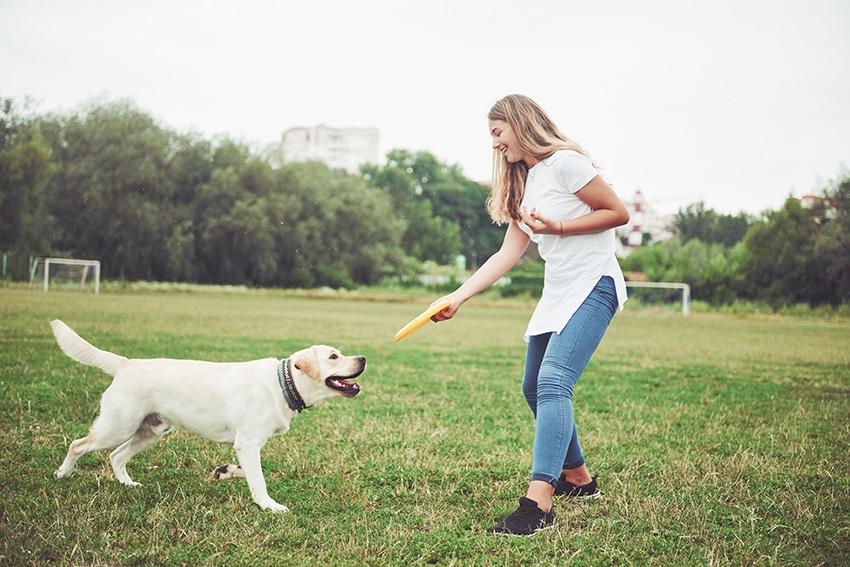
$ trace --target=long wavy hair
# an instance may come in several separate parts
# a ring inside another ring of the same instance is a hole
[[[499,100],[493,105],[488,114],[488,120],[502,120],[510,126],[522,151],[541,160],[562,149],[574,150],[590,158],[589,154],[578,144],[563,134],[540,106],[526,95],[512,94]],[[494,148],[493,153],[492,182],[492,191],[487,203],[488,212],[495,223],[501,224],[520,219],[520,206],[524,193],[528,170],[527,164],[523,161],[509,163],[503,154]]]

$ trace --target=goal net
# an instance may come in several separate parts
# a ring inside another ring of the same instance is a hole
[[[639,295],[640,301],[647,303],[681,303],[682,316],[688,317],[690,313],[690,288],[689,284],[683,283],[661,282],[628,282],[627,280],[626,285],[630,288],[638,288],[643,290]]]
[[[59,258],[37,258],[33,264],[30,276],[30,288],[41,287],[45,291],[52,289],[59,289],[89,291],[99,294],[100,272],[100,261],[96,260],[63,259]]]

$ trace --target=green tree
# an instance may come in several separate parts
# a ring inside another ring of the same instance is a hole
[[[775,307],[799,303],[820,304],[827,299],[829,285],[819,257],[815,255],[815,243],[819,225],[810,210],[803,209],[798,199],[788,198],[780,211],[768,213],[766,220],[756,222],[750,229],[745,239],[745,244],[750,256],[745,270],[748,286],[757,299],[763,299]]]
[[[814,213],[822,225],[822,229],[816,236],[814,248],[816,257],[822,260],[825,279],[830,287],[831,303],[837,305],[850,303],[850,174],[845,171],[840,178],[824,191],[823,199]]]
[[[369,186],[362,178],[335,171],[318,162],[285,165],[278,173],[277,189],[281,199],[276,220],[279,226],[277,241],[286,285],[301,287],[323,286],[338,287],[350,287],[356,284],[376,284],[385,276],[404,270],[406,263],[400,240],[406,223],[395,214],[384,192]]]
[[[172,228],[165,241],[164,256],[161,260],[165,267],[166,278],[172,281],[192,282],[207,281],[199,261],[198,238],[195,224],[196,218],[194,211],[201,186],[210,182],[213,171],[213,157],[215,149],[212,143],[193,133],[172,135],[167,175],[172,180],[174,187],[171,202],[167,205]]]
[[[708,244],[718,243],[730,247],[743,240],[752,221],[750,217],[742,212],[735,216],[729,215],[720,215],[711,209],[706,209],[704,203],[700,202],[689,206],[684,210],[680,210],[674,223],[678,230],[683,242],[696,239]]]
[[[41,245],[41,227],[45,221],[40,215],[46,185],[53,168],[49,145],[35,129],[28,100],[21,104],[9,98],[0,98],[0,250],[7,252],[26,252]]]
[[[402,240],[406,254],[421,260],[430,260],[445,264],[452,263],[458,253],[465,255],[469,267],[475,267],[497,250],[501,242],[503,230],[491,223],[485,207],[488,189],[465,178],[459,167],[441,164],[432,154],[425,152],[414,153],[398,149],[388,153],[386,166],[366,166],[361,170],[370,183],[386,192],[395,213],[408,222]]]
[[[132,279],[159,279],[167,277],[162,259],[174,225],[169,206],[173,198],[174,186],[168,174],[171,134],[156,124],[153,119],[126,101],[112,103],[90,103],[73,115],[49,117],[42,126],[57,162],[57,172],[51,182],[49,209],[57,220],[57,231],[51,234],[51,247],[53,251],[102,260],[104,276]]]
[[[460,229],[457,224],[434,214],[431,201],[425,200],[416,200],[411,203],[406,213],[407,227],[403,235],[402,242],[406,253],[421,261],[431,260],[441,264],[450,264],[461,250],[460,241]]]
[[[625,271],[645,272],[649,281],[688,283],[691,288],[692,297],[716,305],[732,303],[747,292],[741,274],[744,266],[748,260],[749,255],[742,241],[730,248],[718,243],[708,244],[698,239],[692,239],[685,242],[677,235],[666,241],[636,248],[628,257],[621,259],[621,265]]]
[[[202,246],[204,257],[208,264],[208,271],[212,282],[230,284],[272,285],[275,283],[276,269],[274,239],[267,211],[268,207],[264,197],[238,200],[228,212],[210,220],[205,227]]]
[[[198,253],[203,281],[212,283],[270,285],[278,284],[274,231],[278,229],[272,223],[269,213],[275,190],[275,175],[269,164],[251,153],[249,147],[224,138],[212,153],[212,169],[209,182],[198,185],[193,215]]]
[[[497,250],[503,231],[490,222],[484,207],[487,189],[464,178],[458,167],[440,164],[431,154],[394,151],[385,167],[366,167],[359,177],[332,170],[320,163],[272,165],[271,153],[256,154],[252,148],[224,137],[209,141],[194,133],[179,134],[164,128],[130,102],[94,100],[72,111],[27,119],[9,103],[0,121],[0,237],[31,254],[101,259],[104,278],[149,279],[262,285],[347,287],[378,282],[384,277],[409,271],[412,258],[450,263],[462,252],[473,265]]]

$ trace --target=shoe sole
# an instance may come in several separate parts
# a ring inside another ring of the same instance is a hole
[[[517,533],[503,532],[489,531],[488,534],[493,535],[508,537],[532,537],[538,533],[554,528],[557,525],[553,523],[551,525],[536,529],[536,530],[528,534],[521,534]]]
[[[603,493],[601,491],[597,491],[596,493],[588,495],[579,495],[571,496],[567,494],[563,494],[555,495],[555,497],[562,498],[566,498],[572,500],[585,500],[600,499],[603,497]]]

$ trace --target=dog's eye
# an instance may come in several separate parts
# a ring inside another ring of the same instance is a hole
[[[338,355],[334,353],[335,354],[331,354],[329,358],[332,359],[337,359],[339,357]]]

